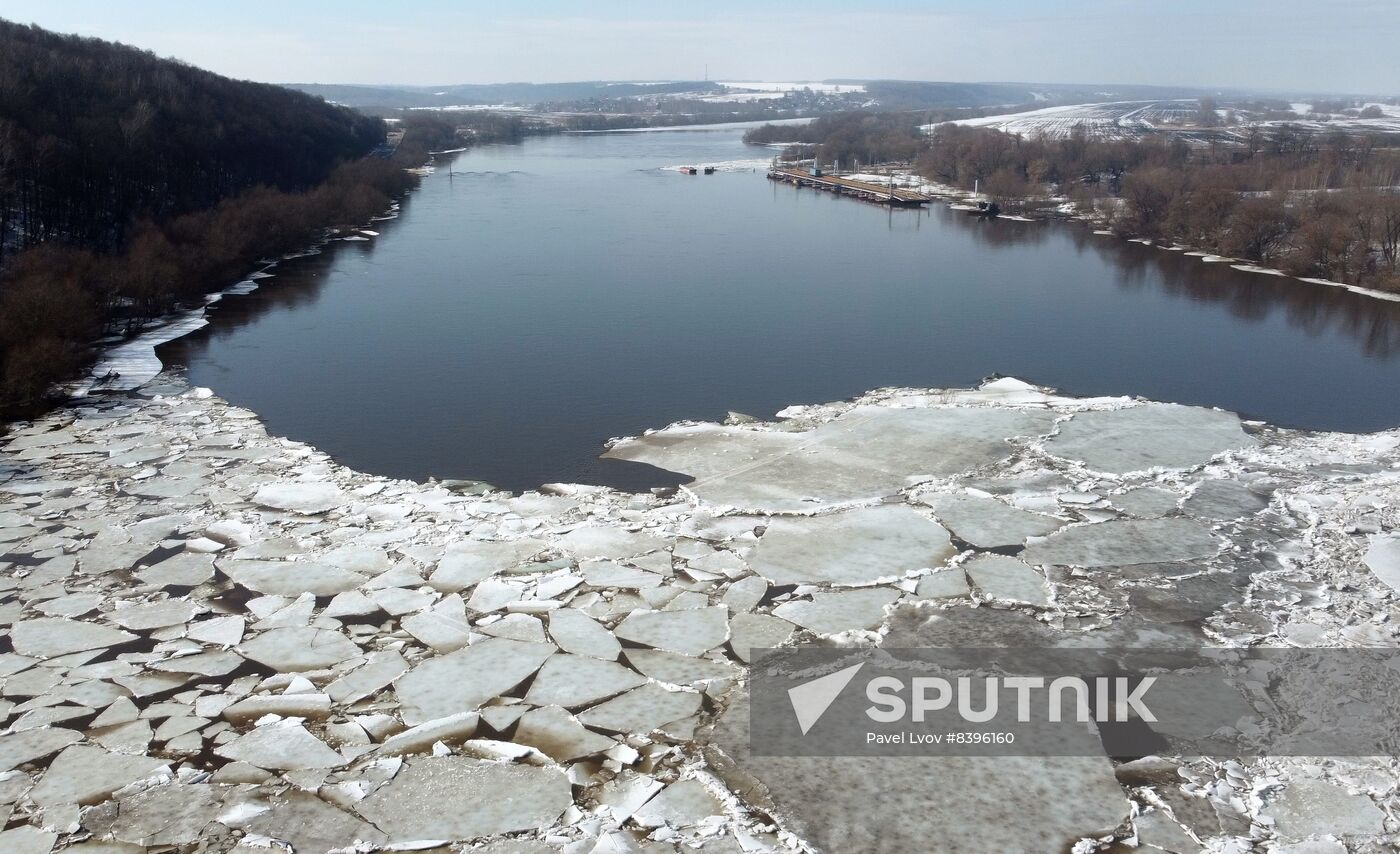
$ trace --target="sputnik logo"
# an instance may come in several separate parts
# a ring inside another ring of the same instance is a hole
[[[788,689],[789,698],[804,737],[819,720],[864,665],[863,662],[809,681]]]

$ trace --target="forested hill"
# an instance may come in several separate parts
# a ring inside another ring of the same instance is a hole
[[[31,416],[61,397],[60,381],[78,374],[92,359],[95,340],[134,333],[183,304],[193,305],[246,275],[260,259],[279,257],[381,213],[417,180],[404,167],[420,165],[430,149],[452,147],[457,127],[432,117],[407,117],[395,154],[375,150],[386,138],[385,122],[283,87],[235,81],[128,46],[0,22],[0,431],[5,419]]]
[[[383,122],[304,94],[274,85],[236,81],[132,47],[96,39],[64,35],[0,20],[0,253],[56,238],[103,252],[120,247],[137,219],[161,220],[207,207],[253,186],[264,185],[287,191],[303,190],[324,181],[338,162],[364,155],[384,138]]]

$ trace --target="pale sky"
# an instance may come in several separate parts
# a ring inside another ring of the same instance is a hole
[[[1159,84],[1390,94],[1400,93],[1400,3],[1395,0],[905,0],[766,2],[762,0],[540,0],[536,2],[416,0],[220,0],[0,0],[0,18],[129,43],[235,77],[274,82],[440,84],[527,81],[700,79],[708,63],[711,80],[782,80],[837,78]]]

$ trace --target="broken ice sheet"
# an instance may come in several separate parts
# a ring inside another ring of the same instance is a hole
[[[386,835],[353,810],[377,798],[414,838],[442,813],[477,820],[464,801],[413,795],[415,764],[432,758],[522,769],[555,798],[511,837],[473,837],[471,851],[609,853],[667,848],[734,854],[777,841],[749,823],[775,815],[807,845],[858,851],[862,828],[924,850],[1065,850],[1079,834],[1131,833],[1121,793],[1099,786],[1100,766],[1026,760],[1012,770],[950,763],[930,782],[925,768],[880,767],[889,791],[864,768],[791,768],[811,799],[750,787],[690,739],[736,706],[725,693],[743,687],[751,650],[806,636],[887,628],[884,646],[1057,644],[1082,634],[1087,641],[1199,643],[1202,620],[1232,641],[1276,628],[1298,644],[1394,640],[1387,609],[1398,438],[1262,430],[1235,455],[1198,473],[1096,478],[1041,443],[1060,455],[1076,421],[1126,424],[1119,400],[1074,401],[1002,381],[1005,393],[880,390],[859,401],[794,408],[779,425],[674,428],[641,440],[716,467],[677,496],[632,495],[581,486],[519,496],[375,478],[342,468],[312,448],[268,438],[253,416],[167,378],[151,390],[166,400],[93,400],[70,426],[59,409],[38,432],[67,435],[21,459],[0,448],[0,620],[13,625],[12,652],[0,654],[0,706],[11,728],[0,740],[0,777],[7,845],[20,830],[47,846],[52,827],[166,847],[221,849],[245,832],[237,854],[257,854],[282,839],[300,853],[386,845]],[[1336,787],[1359,807],[1313,813],[1289,805],[1280,786],[1262,793],[1263,805],[1291,835],[1311,822],[1353,826],[1352,849],[1384,843],[1354,776]],[[872,515],[911,520],[855,530],[810,561],[771,570],[802,581],[771,583],[753,564],[778,553],[788,525],[826,537],[825,526]],[[342,490],[346,504],[309,514],[248,501],[268,484],[311,484]],[[1200,817],[1161,786],[1163,800],[1192,831],[1246,833],[1239,815],[1224,821],[1206,801]],[[931,538],[908,550],[890,541],[939,528],[993,556],[946,558]],[[722,821],[704,791],[716,770],[734,785],[739,810]],[[1151,808],[1137,817],[1142,841],[1184,845]],[[1259,542],[1287,559],[1292,581],[1260,579]],[[58,834],[63,850],[138,854],[127,842],[80,842]],[[862,549],[888,558],[889,572],[857,565]],[[495,810],[512,783],[470,800]],[[1208,414],[1228,440],[1242,434],[1229,417]],[[631,816],[668,786],[673,794],[643,813],[649,829]],[[933,791],[940,803],[900,801],[910,790]],[[34,812],[22,799],[33,782],[36,798],[57,798]],[[916,549],[941,555],[934,565],[908,557]],[[1269,512],[1252,513],[1273,490],[1280,493]],[[143,494],[185,495],[163,504]],[[841,642],[877,643],[868,632]],[[1150,433],[1162,412],[1143,414]],[[902,574],[885,587],[858,586]]]
[[[809,512],[820,507],[867,501],[897,493],[909,474],[952,475],[1005,458],[1011,452],[1010,437],[1036,437],[1048,431],[1054,420],[1051,412],[949,407],[901,409],[858,405],[831,421],[805,432],[784,432],[713,425],[688,425],[672,427],[616,443],[604,457],[640,461],[697,478],[688,488],[712,504],[760,510]]]
[[[865,851],[877,839],[880,851],[1013,852],[1065,852],[1081,838],[1107,835],[1129,816],[1130,805],[1107,757],[1039,757],[1031,756],[781,757],[753,756],[749,749],[749,706],[746,694],[733,697],[711,734],[706,756],[729,788],[749,802],[778,818],[782,825],[825,852]]]

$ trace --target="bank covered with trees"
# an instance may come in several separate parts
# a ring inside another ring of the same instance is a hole
[[[420,165],[432,150],[453,147],[458,137],[454,123],[432,115],[407,115],[393,135],[382,121],[279,86],[232,80],[127,46],[0,22],[0,419],[28,416],[46,406],[54,383],[78,372],[92,357],[92,342],[105,334],[135,331],[154,317],[241,278],[259,259],[279,256],[320,238],[329,229],[360,224],[384,209],[416,180],[404,167]],[[507,136],[520,130],[492,125],[487,132]]]
[[[1101,221],[1125,237],[1148,238],[1245,259],[1302,277],[1314,277],[1388,291],[1400,291],[1400,139],[1393,135],[1336,131],[1320,133],[1285,123],[1241,128],[1202,139],[1168,132],[1127,140],[1097,140],[1079,128],[1060,139],[1024,137],[993,129],[942,123],[923,130],[924,114],[851,113],[823,118],[802,129],[767,126],[745,137],[752,142],[799,142],[791,155],[815,157],[828,164],[902,163],[929,181],[969,191],[976,187],[1006,207],[1076,212]]]

